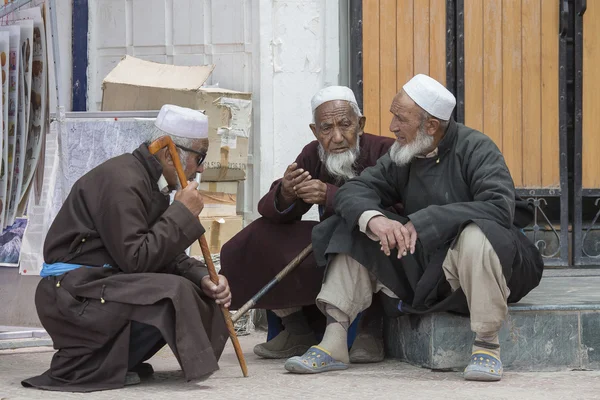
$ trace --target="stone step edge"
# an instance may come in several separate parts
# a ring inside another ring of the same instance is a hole
[[[524,304],[520,304],[509,304],[509,312],[520,312],[543,311],[565,311],[569,312],[588,311],[600,311],[600,304],[591,303],[585,304],[561,304],[557,305],[549,304],[540,305]]]

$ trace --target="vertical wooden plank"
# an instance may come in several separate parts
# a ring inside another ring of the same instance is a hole
[[[522,104],[522,88],[521,69],[522,65],[521,36],[521,0],[504,0],[502,7],[502,25],[503,41],[502,45],[503,67],[503,153],[516,187],[522,187],[522,122],[521,118]]]
[[[470,127],[477,130],[483,131],[483,117],[484,103],[485,99],[483,95],[483,53],[484,49],[483,44],[483,2],[480,0],[464,0],[464,43],[465,53],[464,57],[465,73],[465,124]]]
[[[379,65],[380,55],[379,6],[378,2],[363,0],[363,113],[366,117],[366,124],[365,131],[376,135],[380,135],[380,97],[379,93],[380,85]]]
[[[559,7],[559,0],[543,0],[541,6],[541,69],[542,77],[541,100],[542,104],[541,109],[542,153],[542,187],[560,187],[560,170],[559,165],[560,161],[559,132]]]
[[[430,76],[446,86],[446,0],[430,0],[430,43],[429,66]]]
[[[389,136],[394,136],[388,129],[392,116],[389,110],[392,101],[396,93],[396,81],[397,77],[396,64],[396,57],[397,53],[396,44],[396,0],[380,0],[380,86],[380,135]]]
[[[396,26],[397,39],[396,43],[397,47],[397,85],[396,89],[398,93],[403,85],[413,77],[414,73],[414,34],[413,25],[414,17],[413,0],[397,0],[397,28]]]
[[[600,91],[600,73],[599,69],[600,57],[600,3],[596,0],[587,2],[587,10],[583,18],[583,38],[584,42],[583,67],[583,99],[582,108],[583,124],[582,128],[583,150],[583,188],[600,188],[600,103],[598,98]]]
[[[541,71],[544,65],[540,65],[541,57],[541,27],[540,23],[541,5],[540,0],[522,0],[522,96],[523,100],[522,117],[523,169],[523,187],[541,187],[542,182],[541,175],[542,144],[541,123]]]
[[[414,74],[417,74],[421,73],[429,75],[429,25],[430,17],[429,0],[414,0],[414,17],[413,21],[414,33]]]
[[[482,96],[484,92],[483,126],[483,132],[494,141],[501,151],[503,150],[503,78],[502,55],[502,0],[488,0],[482,1],[483,5],[483,44],[483,77]]]

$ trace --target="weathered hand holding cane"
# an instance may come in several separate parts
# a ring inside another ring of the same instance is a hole
[[[173,160],[182,188],[187,187],[187,180],[175,146],[171,138],[167,136],[163,136],[150,144],[149,151],[153,155],[163,148],[167,147]],[[224,317],[229,333],[233,345],[244,377],[248,377],[248,372],[244,356],[239,343],[228,309],[221,305],[220,307]],[[212,259],[205,236],[203,235],[198,239],[201,249],[209,274],[211,281],[218,286],[219,280]]]

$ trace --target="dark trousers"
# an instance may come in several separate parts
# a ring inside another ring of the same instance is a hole
[[[166,344],[160,332],[156,327],[135,321],[131,321],[128,370],[130,370],[145,361],[149,359],[161,349]]]

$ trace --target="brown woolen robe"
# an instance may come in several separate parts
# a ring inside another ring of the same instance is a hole
[[[59,276],[43,278],[37,288],[35,300],[39,317],[57,349],[49,370],[42,375],[25,380],[21,384],[43,389],[65,391],[90,391],[123,387],[127,371],[131,320],[157,327],[174,353],[188,381],[197,379],[218,369],[218,360],[228,337],[222,314],[212,299],[206,298],[198,285],[207,272],[203,264],[186,256],[184,251],[205,232],[197,218],[178,200],[169,205],[169,197],[159,190],[157,182],[162,173],[162,167],[156,158],[149,153],[146,145],[141,145],[135,152],[111,159],[92,170],[76,182],[48,232],[44,248],[45,263],[61,262],[85,266]]]
[[[232,309],[238,308],[246,302],[266,284],[311,242],[311,231],[318,221],[301,221],[302,216],[314,206],[298,199],[289,211],[283,212],[277,209],[276,200],[281,187],[281,178],[273,183],[270,190],[259,202],[258,210],[262,217],[253,222],[225,244],[221,251],[221,273],[227,277],[232,293]],[[318,268],[313,256],[309,255],[300,265],[259,301],[256,308],[277,309],[309,305],[313,304],[320,289],[323,277],[323,268]],[[307,144],[296,159],[297,167],[308,171],[313,179],[318,179],[327,184],[326,204],[319,209],[321,222],[334,214],[333,201],[338,188],[342,185],[329,175],[318,154],[318,140]],[[378,159],[387,152],[393,143],[393,139],[364,133],[360,139],[360,155],[356,163],[356,171],[360,174],[365,168],[375,165]]]

